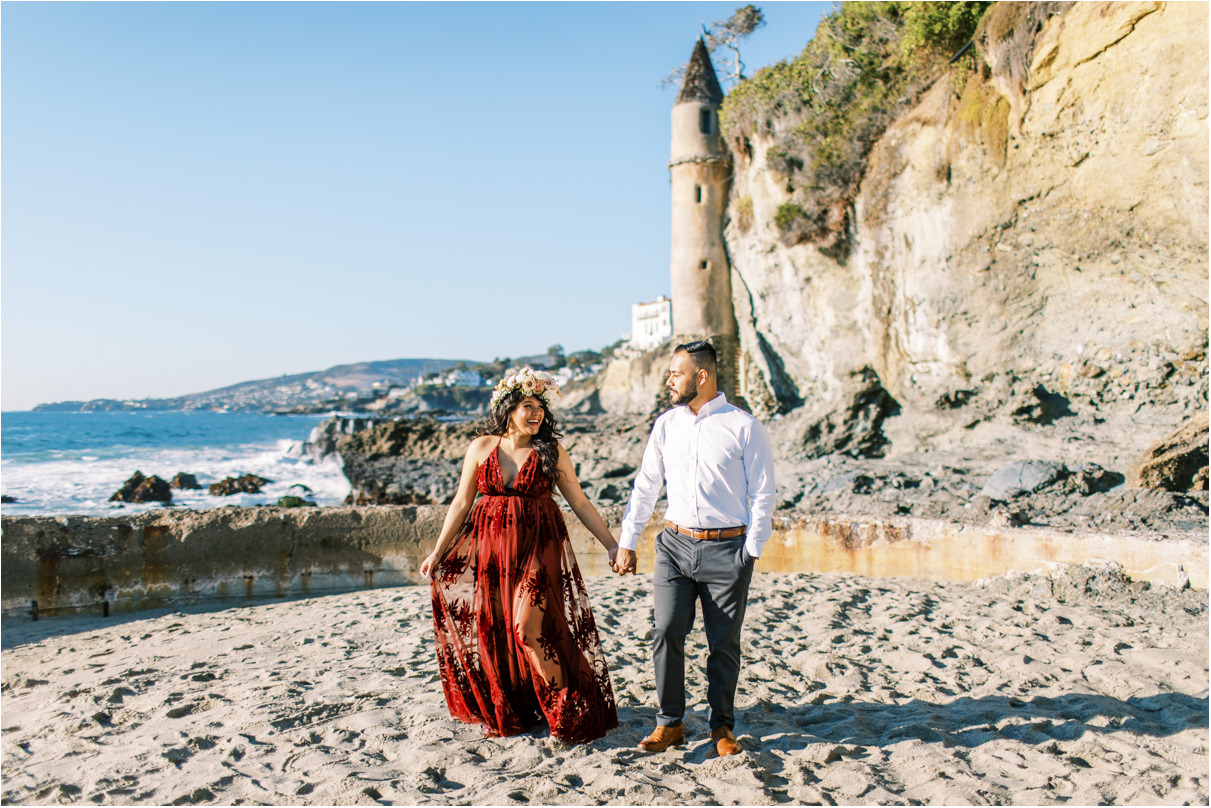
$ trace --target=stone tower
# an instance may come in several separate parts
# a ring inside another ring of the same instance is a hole
[[[731,160],[720,133],[718,112],[724,97],[703,39],[698,39],[672,112],[671,158],[669,163],[672,199],[671,240],[671,263],[672,329],[678,341],[710,337],[720,355],[720,385],[731,398],[735,393],[738,341],[730,287],[730,268],[723,235],[724,213],[731,179]]]

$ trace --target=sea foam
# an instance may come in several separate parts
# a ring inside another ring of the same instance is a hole
[[[166,413],[124,422],[109,413],[75,414],[75,418],[36,418],[40,413],[4,413],[5,454],[0,460],[4,494],[17,500],[2,506],[4,515],[99,515],[140,512],[164,506],[157,504],[111,503],[108,498],[136,471],[170,480],[178,471],[193,474],[203,489],[191,491],[173,490],[172,506],[203,510],[228,505],[248,506],[274,504],[282,495],[299,495],[320,505],[340,505],[351,489],[335,456],[318,463],[305,456],[301,446],[317,419],[296,419],[293,424],[266,416],[237,416],[214,414],[192,418],[192,414]],[[259,494],[240,494],[224,497],[211,496],[205,487],[226,478],[252,474],[271,480]],[[276,437],[284,431],[293,431],[299,438]]]

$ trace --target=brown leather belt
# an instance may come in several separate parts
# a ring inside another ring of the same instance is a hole
[[[692,538],[705,541],[733,538],[747,534],[747,526],[741,526],[718,529],[696,529],[684,527],[670,521],[666,521],[666,525],[669,529]]]

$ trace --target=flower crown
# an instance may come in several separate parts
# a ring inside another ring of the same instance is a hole
[[[551,373],[544,371],[537,371],[528,366],[502,378],[495,387],[491,396],[490,407],[495,408],[500,399],[508,393],[516,390],[527,396],[533,396],[541,399],[549,408],[553,403],[548,394],[553,393],[556,397],[560,397],[559,387]]]

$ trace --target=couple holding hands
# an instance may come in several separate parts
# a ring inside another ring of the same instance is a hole
[[[658,708],[655,728],[638,746],[654,753],[683,742],[685,643],[700,599],[709,651],[706,666],[711,737],[720,756],[742,751],[734,736],[734,702],[740,667],[740,635],[754,562],[769,536],[775,491],[773,463],[768,434],[759,420],[728,403],[718,386],[716,351],[707,341],[677,345],[671,360],[667,383],[672,407],[654,423],[616,541],[581,489],[549,408],[551,394],[559,394],[551,375],[526,368],[502,380],[494,390],[487,420],[466,454],[458,488],[433,552],[423,561],[420,572],[430,579],[439,668],[447,704],[454,718],[483,725],[488,735],[516,735],[546,721],[553,736],[570,744],[594,740],[619,725],[610,677],[585,588],[552,487],[557,487],[575,515],[608,551],[612,568],[621,575],[635,573],[638,540],[665,485],[667,526],[655,540],[652,647]]]

